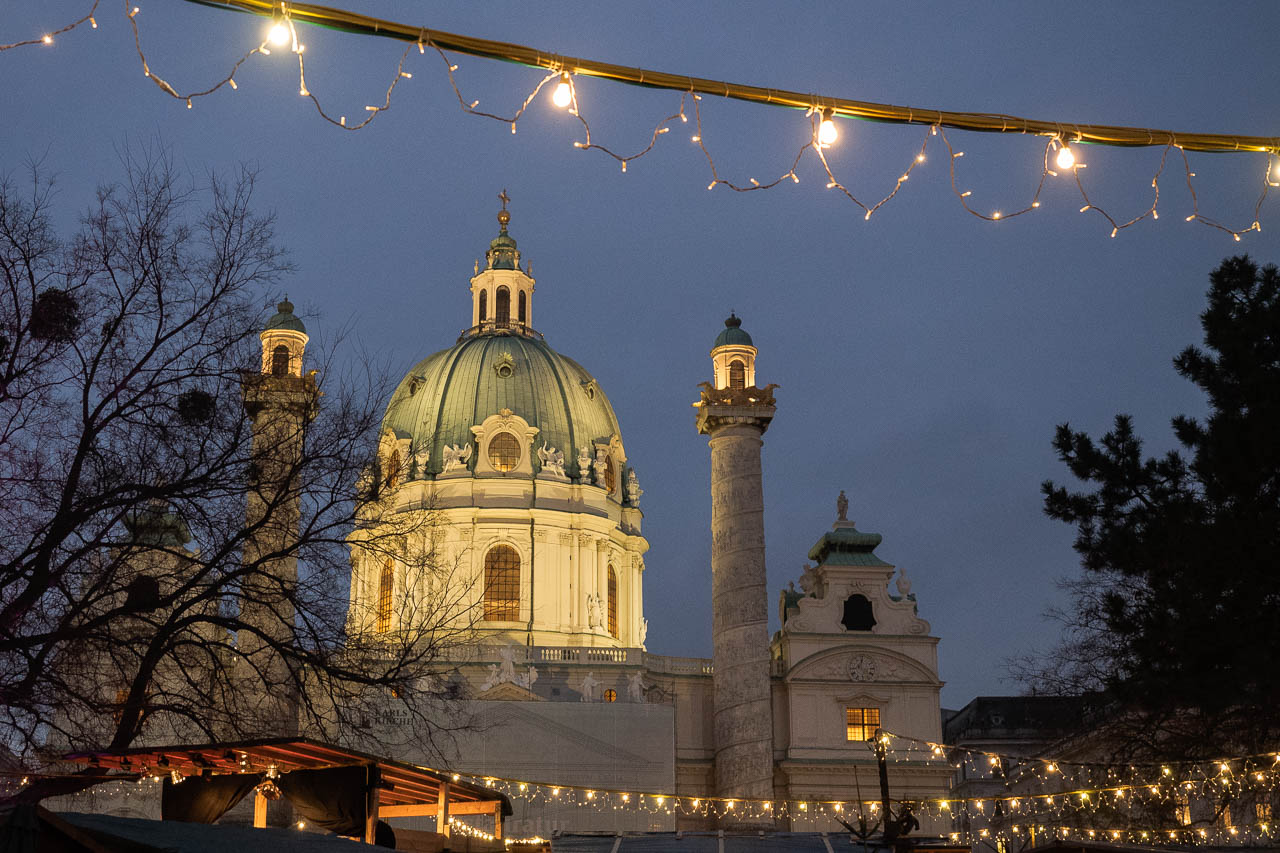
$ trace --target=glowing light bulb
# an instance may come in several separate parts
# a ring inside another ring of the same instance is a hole
[[[821,145],[825,147],[832,145],[837,141],[839,134],[837,129],[831,117],[832,114],[830,110],[824,110],[822,114],[823,116],[819,129],[818,136],[818,140]]]
[[[563,72],[560,81],[553,92],[552,101],[555,106],[562,109],[567,107],[571,104],[572,96],[568,72]]]
[[[282,47],[290,41],[290,32],[288,27],[282,22],[278,22],[274,24],[269,32],[268,39],[271,44],[278,47]]]
[[[1056,157],[1056,164],[1059,169],[1066,170],[1072,169],[1075,165],[1075,156],[1069,146],[1063,144],[1059,150]]]

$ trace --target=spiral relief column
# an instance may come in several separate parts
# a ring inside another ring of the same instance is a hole
[[[756,350],[737,317],[730,316],[712,351],[716,383],[703,383],[697,418],[698,432],[710,436],[711,455],[713,642],[713,722],[715,742],[715,796],[773,801],[773,757],[768,609],[764,547],[761,442],[775,411],[772,385],[762,389],[755,386],[754,365]]]

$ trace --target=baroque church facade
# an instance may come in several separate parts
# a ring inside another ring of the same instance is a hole
[[[776,409],[772,386],[756,384],[757,347],[733,315],[711,348],[711,381],[703,383],[694,425],[711,446],[713,658],[675,658],[648,653],[643,587],[648,543],[642,532],[640,477],[606,393],[586,368],[551,347],[533,325],[535,283],[511,234],[504,202],[499,231],[470,280],[471,322],[454,345],[426,357],[411,368],[388,401],[375,467],[363,485],[396,514],[431,512],[432,522],[400,558],[361,547],[370,532],[353,534],[350,620],[353,630],[386,634],[412,629],[444,582],[453,584],[454,601],[471,630],[456,663],[480,732],[459,735],[452,760],[457,771],[580,786],[777,802],[878,800],[877,764],[868,740],[878,728],[935,743],[942,740],[935,636],[919,614],[911,580],[875,554],[882,537],[856,529],[841,492],[836,520],[811,548],[803,575],[773,598],[765,582],[761,471],[765,433]],[[548,834],[555,829],[675,829],[677,819],[662,815],[562,811],[540,802],[507,821],[512,834]],[[894,799],[942,797],[948,789],[948,767],[900,762],[891,767]],[[276,317],[263,335],[265,373],[275,352],[300,374],[305,332]],[[801,812],[791,809],[790,829],[839,829],[826,818],[806,823]],[[772,598],[782,627],[770,638],[767,620]]]

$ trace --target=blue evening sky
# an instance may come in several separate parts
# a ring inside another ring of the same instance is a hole
[[[990,224],[965,213],[951,192],[944,149],[936,142],[899,195],[870,219],[831,190],[812,158],[801,163],[798,183],[755,194],[707,189],[709,166],[679,122],[624,173],[611,158],[573,148],[581,126],[540,97],[512,135],[509,126],[462,113],[438,55],[411,53],[390,109],[360,133],[329,127],[298,92],[296,59],[285,50],[249,59],[228,88],[185,108],[144,78],[120,1],[103,0],[96,30],[82,28],[43,45],[0,53],[5,109],[0,135],[0,171],[21,177],[24,161],[38,157],[59,176],[61,225],[70,228],[100,182],[120,176],[119,149],[161,141],[197,180],[247,161],[260,167],[259,206],[273,210],[298,270],[286,287],[321,343],[345,329],[344,358],[371,353],[398,374],[452,341],[469,320],[468,276],[496,229],[497,191],[512,195],[512,231],[538,279],[533,321],[552,345],[592,370],[612,400],[644,492],[649,650],[669,655],[710,655],[709,451],[693,427],[697,382],[710,378],[709,346],[732,308],[759,345],[758,381],[778,383],[778,413],[763,448],[771,604],[834,518],[836,492],[846,489],[858,528],[884,534],[879,556],[906,569],[939,644],[944,706],[1018,688],[1002,680],[1006,657],[1053,643],[1058,629],[1043,612],[1063,600],[1054,581],[1078,572],[1070,528],[1042,516],[1039,482],[1065,476],[1049,445],[1058,422],[1100,434],[1118,411],[1131,413],[1153,452],[1171,446],[1170,417],[1204,410],[1201,397],[1171,369],[1170,358],[1198,337],[1208,271],[1241,250],[1267,262],[1280,259],[1280,195],[1262,204],[1262,230],[1235,244],[1227,234],[1184,220],[1192,210],[1180,159],[1172,155],[1160,186],[1160,215],[1113,238],[1067,178],[1050,179],[1034,214]],[[530,45],[543,51],[744,83],[913,106],[1197,131],[1280,136],[1280,65],[1274,60],[1280,8],[1275,2],[730,2],[346,2],[349,9],[432,28]],[[180,90],[206,88],[264,35],[262,19],[169,0],[137,0],[143,46],[153,69]],[[809,133],[804,113],[704,97],[704,136],[723,174],[739,182],[782,175]],[[365,104],[380,104],[403,46],[304,26],[309,87],[333,114],[362,120]],[[979,211],[1012,210],[1029,201],[1040,173],[1043,139],[954,132],[959,185]],[[928,130],[843,120],[830,163],[855,194],[879,199],[912,159]],[[623,153],[643,149],[657,121],[676,110],[678,95],[580,78],[577,95],[597,141]],[[1125,220],[1148,207],[1161,149],[1081,149],[1086,186],[1097,202]],[[1202,212],[1241,228],[1251,224],[1266,161],[1262,155],[1190,155]],[[498,113],[511,114],[541,75],[519,66],[455,55],[463,95]],[[90,0],[8,0],[0,20],[0,43],[28,37],[84,14]]]

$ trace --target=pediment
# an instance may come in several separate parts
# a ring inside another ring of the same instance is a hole
[[[786,681],[811,680],[831,681],[853,684],[919,683],[939,685],[938,676],[925,665],[906,655],[891,650],[858,645],[825,650],[814,654],[790,667],[785,674]]]

